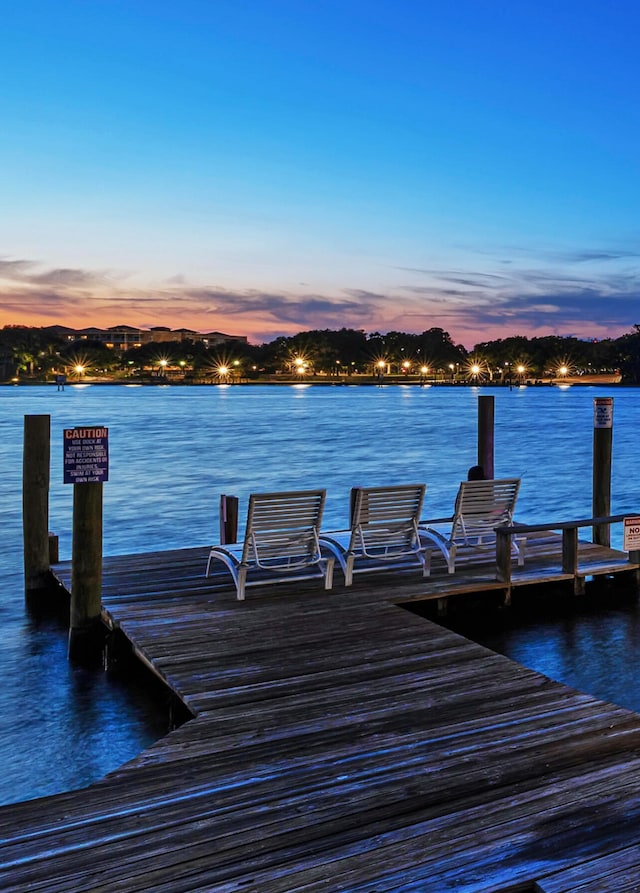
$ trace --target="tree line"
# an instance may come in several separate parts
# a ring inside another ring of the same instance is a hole
[[[199,340],[152,343],[122,351],[88,340],[68,342],[46,330],[35,327],[7,326],[0,330],[0,377],[5,381],[17,378],[41,380],[58,373],[106,375],[115,377],[181,375],[186,378],[219,378],[222,374],[250,379],[266,374],[319,375],[373,375],[380,374],[470,377],[495,380],[515,376],[538,380],[556,374],[561,367],[571,374],[620,372],[625,383],[640,384],[640,325],[634,325],[632,330],[618,338],[593,341],[554,335],[531,338],[516,336],[477,343],[471,351],[456,343],[444,329],[433,327],[419,334],[392,331],[385,334],[344,328],[337,330],[309,330],[258,345],[235,341],[210,346]]]

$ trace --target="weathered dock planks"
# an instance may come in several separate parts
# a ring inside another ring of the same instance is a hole
[[[437,572],[427,581],[415,572],[360,577],[352,588],[326,593],[316,581],[254,590],[239,604],[223,577],[204,580],[207,549],[105,559],[104,616],[122,630],[197,716],[89,789],[0,808],[0,886],[5,893],[78,891],[97,893],[243,891],[274,893],[441,893],[451,890],[474,893],[537,889],[542,893],[631,890],[640,872],[640,716],[554,682],[397,606],[402,602],[494,589],[491,564],[462,564],[453,578]],[[527,565],[512,584],[524,586],[554,573],[549,536],[528,553]],[[584,546],[584,567],[626,569],[621,553]]]

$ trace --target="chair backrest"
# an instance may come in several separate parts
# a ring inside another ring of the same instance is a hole
[[[309,491],[280,492],[250,495],[243,548],[242,563],[255,562],[259,566],[271,569],[279,567],[295,568],[317,562],[320,555],[318,538],[326,497],[326,489]]]
[[[418,538],[417,527],[421,513],[426,489],[425,484],[380,487],[354,488],[350,548],[359,547],[366,553],[374,553],[379,550],[384,550],[386,554],[405,551],[413,546]]]
[[[520,478],[474,481],[465,481],[461,483],[455,505],[451,539],[487,537],[495,536],[495,528],[512,521],[520,485]]]

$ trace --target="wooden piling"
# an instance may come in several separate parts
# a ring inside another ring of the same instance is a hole
[[[593,469],[593,494],[592,513],[594,518],[605,517],[611,515],[611,477],[612,455],[613,413],[613,398],[595,398],[594,403]],[[610,547],[610,524],[593,525],[593,542],[606,547]]]
[[[220,522],[220,544],[233,544],[237,543],[239,499],[235,496],[227,495],[224,494],[220,496],[220,508],[219,512]]]
[[[59,538],[56,534],[49,532],[49,562],[50,566],[54,565],[59,563]]]
[[[486,479],[494,479],[494,395],[479,396],[478,401],[478,464],[482,467]]]
[[[49,552],[49,529],[50,437],[50,415],[25,415],[24,420],[23,465],[23,528],[25,596],[29,598],[50,588],[51,582]]]
[[[71,595],[69,642],[69,658],[82,663],[95,663],[101,660],[104,631],[101,619],[102,577],[102,482],[74,484]]]

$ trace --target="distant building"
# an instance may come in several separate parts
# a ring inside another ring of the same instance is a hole
[[[69,327],[60,325],[43,327],[43,331],[49,332],[65,341],[70,342],[86,340],[101,343],[107,347],[121,351],[125,351],[149,343],[159,343],[189,341],[200,341],[208,346],[220,344],[229,341],[247,343],[247,337],[230,335],[218,332],[202,333],[184,328],[173,330],[168,327],[158,326],[147,330],[124,325],[114,326],[103,329],[94,326],[81,329],[73,329]]]
[[[247,336],[236,336],[218,332],[204,333],[197,332],[189,329],[183,328],[172,330],[167,327],[159,327],[151,328],[151,339],[154,343],[159,342],[178,341],[198,341],[202,342],[208,346],[220,344],[229,341],[233,341],[247,343]]]
[[[209,346],[216,345],[229,341],[234,341],[244,343],[248,342],[247,336],[233,336],[218,332],[209,332],[211,333],[200,334],[197,339],[202,341]]]

